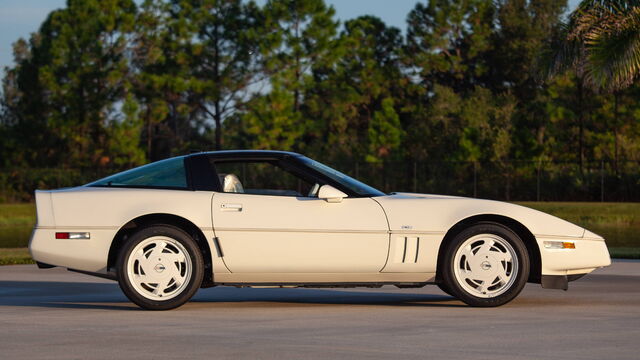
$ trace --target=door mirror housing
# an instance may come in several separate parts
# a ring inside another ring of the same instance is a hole
[[[330,203],[338,203],[342,202],[343,198],[348,197],[345,193],[329,185],[324,185],[319,188],[318,194],[318,198],[322,199]]]

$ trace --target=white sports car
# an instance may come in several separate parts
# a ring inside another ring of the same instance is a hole
[[[313,160],[295,153],[272,151],[217,151],[176,157],[132,169],[79,187],[49,191],[36,191],[37,221],[29,245],[31,254],[41,268],[57,266],[84,273],[117,280],[122,290],[131,301],[146,309],[171,309],[186,303],[201,286],[343,287],[395,285],[399,287],[420,287],[435,283],[444,291],[472,306],[496,306],[504,304],[515,298],[527,282],[539,283],[546,288],[567,289],[569,282],[610,263],[610,257],[603,238],[578,226],[539,211],[507,203],[458,197],[404,193],[386,194]]]

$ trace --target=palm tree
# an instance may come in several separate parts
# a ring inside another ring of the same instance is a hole
[[[614,93],[614,119],[611,125],[614,133],[614,167],[617,172],[618,156],[618,125],[619,121],[618,102],[620,91],[630,86],[640,74],[640,0],[583,0],[574,12],[570,14],[568,22],[560,24],[561,28],[552,42],[543,62],[548,78],[571,69],[577,74],[577,96],[579,104],[578,114],[579,134],[579,159],[581,171],[584,156],[583,151],[583,130],[585,119],[588,115],[584,107],[585,87],[594,91]]]
[[[570,14],[568,22],[561,24],[561,30],[552,45],[550,66],[547,70],[549,76],[561,73],[568,69],[575,70],[579,78],[583,79],[585,85],[596,91],[614,92],[625,88],[631,85],[640,73],[640,0],[583,0],[574,12]]]

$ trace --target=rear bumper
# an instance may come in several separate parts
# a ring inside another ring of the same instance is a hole
[[[558,237],[536,236],[541,256],[541,274],[543,278],[546,276],[568,276],[586,274],[598,268],[608,266],[612,263],[610,257],[604,238],[594,236],[589,238],[574,238]],[[552,249],[545,247],[545,242],[571,242],[575,244],[575,249]]]
[[[29,243],[29,250],[32,257],[36,262],[54,266],[58,266],[89,272],[107,274],[107,259],[111,243],[118,229],[75,229],[47,227],[36,227],[33,231]],[[55,239],[55,232],[78,232],[76,231],[90,232],[90,239]]]

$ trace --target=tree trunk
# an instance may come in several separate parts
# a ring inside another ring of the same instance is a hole
[[[146,119],[147,123],[147,160],[152,161],[152,123],[151,119],[150,110],[148,106],[147,109]]]
[[[578,138],[578,156],[579,168],[580,174],[583,174],[584,156],[584,144],[583,140],[584,136],[584,127],[585,117],[586,113],[584,109],[584,94],[583,79],[579,77],[577,82],[578,108],[579,109],[578,120],[579,131]]]
[[[215,149],[217,150],[221,150],[221,134],[222,136],[221,127],[221,123],[220,102],[216,101],[214,107],[215,105],[215,111],[214,115],[215,123]]]
[[[222,116],[220,106],[221,101],[219,89],[214,100],[214,109],[215,131],[215,150],[221,150],[222,146],[221,145],[222,127],[221,129]],[[220,53],[218,37],[218,26],[217,23],[214,27],[214,79],[217,87],[219,87],[220,81]]]
[[[613,165],[614,169],[614,172],[617,176],[618,172],[618,130],[617,132],[619,121],[619,93],[617,90],[614,94],[614,121],[613,125],[614,143],[614,161]]]

